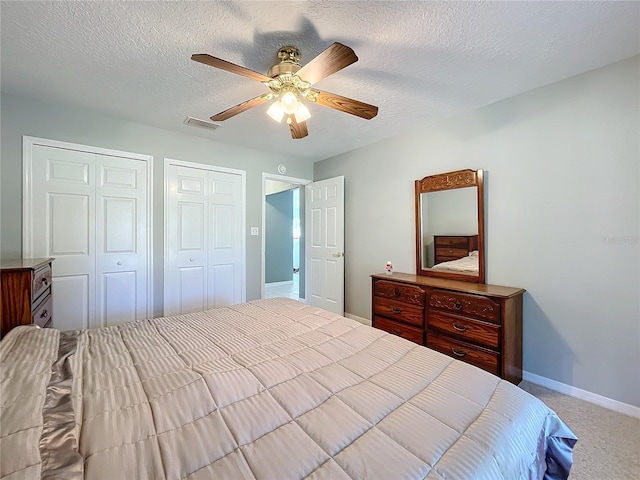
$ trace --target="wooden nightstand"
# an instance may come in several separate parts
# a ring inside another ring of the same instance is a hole
[[[34,259],[27,259],[5,260],[0,261],[0,286],[1,290],[0,301],[0,339],[16,326],[34,324],[44,327],[51,327],[53,314],[52,305],[52,258],[38,258]]]
[[[478,250],[478,234],[474,235],[434,235],[434,254],[435,264],[459,259],[468,256],[471,251]]]

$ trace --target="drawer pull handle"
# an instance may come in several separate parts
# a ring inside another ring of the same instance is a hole
[[[468,328],[467,326],[458,324],[459,323],[455,322],[453,324],[453,328],[458,331],[463,332],[467,330]]]
[[[394,291],[394,296],[400,296],[400,292],[401,293],[399,288],[395,288]]]
[[[41,313],[40,318],[47,318],[48,316],[48,312],[46,309]]]
[[[467,353],[466,351],[457,349],[458,348],[452,347],[451,350],[453,354],[459,357],[464,357]]]
[[[402,309],[396,307],[392,307],[392,312],[395,314],[400,314],[402,311]]]
[[[41,282],[45,285],[49,284],[48,283],[48,281],[46,277],[43,277],[41,280]]]
[[[402,330],[398,329],[399,328],[394,328],[391,333],[393,333],[393,334],[401,336],[402,334]]]
[[[455,300],[457,301],[454,304],[454,308],[457,310],[461,310],[463,306],[459,300]]]
[[[121,261],[117,261],[116,264],[117,266],[121,266],[122,264],[122,262]]]

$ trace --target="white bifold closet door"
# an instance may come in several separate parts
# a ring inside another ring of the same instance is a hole
[[[25,219],[28,223],[25,253],[33,257],[53,257],[53,293],[54,327],[64,330],[110,325],[148,317],[151,311],[148,303],[147,252],[147,181],[148,163],[141,160],[34,144],[31,151],[31,163],[25,171],[30,192]]]
[[[166,230],[164,315],[174,315],[202,311],[206,309],[226,306],[244,301],[243,289],[244,281],[243,220],[244,216],[243,175],[220,171],[196,168],[165,163],[166,199]]]

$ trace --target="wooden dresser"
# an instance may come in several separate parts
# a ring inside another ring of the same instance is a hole
[[[478,234],[473,235],[434,235],[434,260],[435,264],[459,259],[468,256],[471,251],[478,250]]]
[[[0,284],[1,288],[0,323],[0,339],[15,326],[22,325],[36,324],[42,327],[52,327],[52,272],[51,265],[53,258],[0,260]]]
[[[415,342],[477,366],[518,385],[522,378],[522,327],[523,289],[467,282],[401,273],[372,275],[372,326]]]

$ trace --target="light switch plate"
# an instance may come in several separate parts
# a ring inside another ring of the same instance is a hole
[[[259,227],[251,227],[251,235],[254,236],[258,236],[259,234]]]

